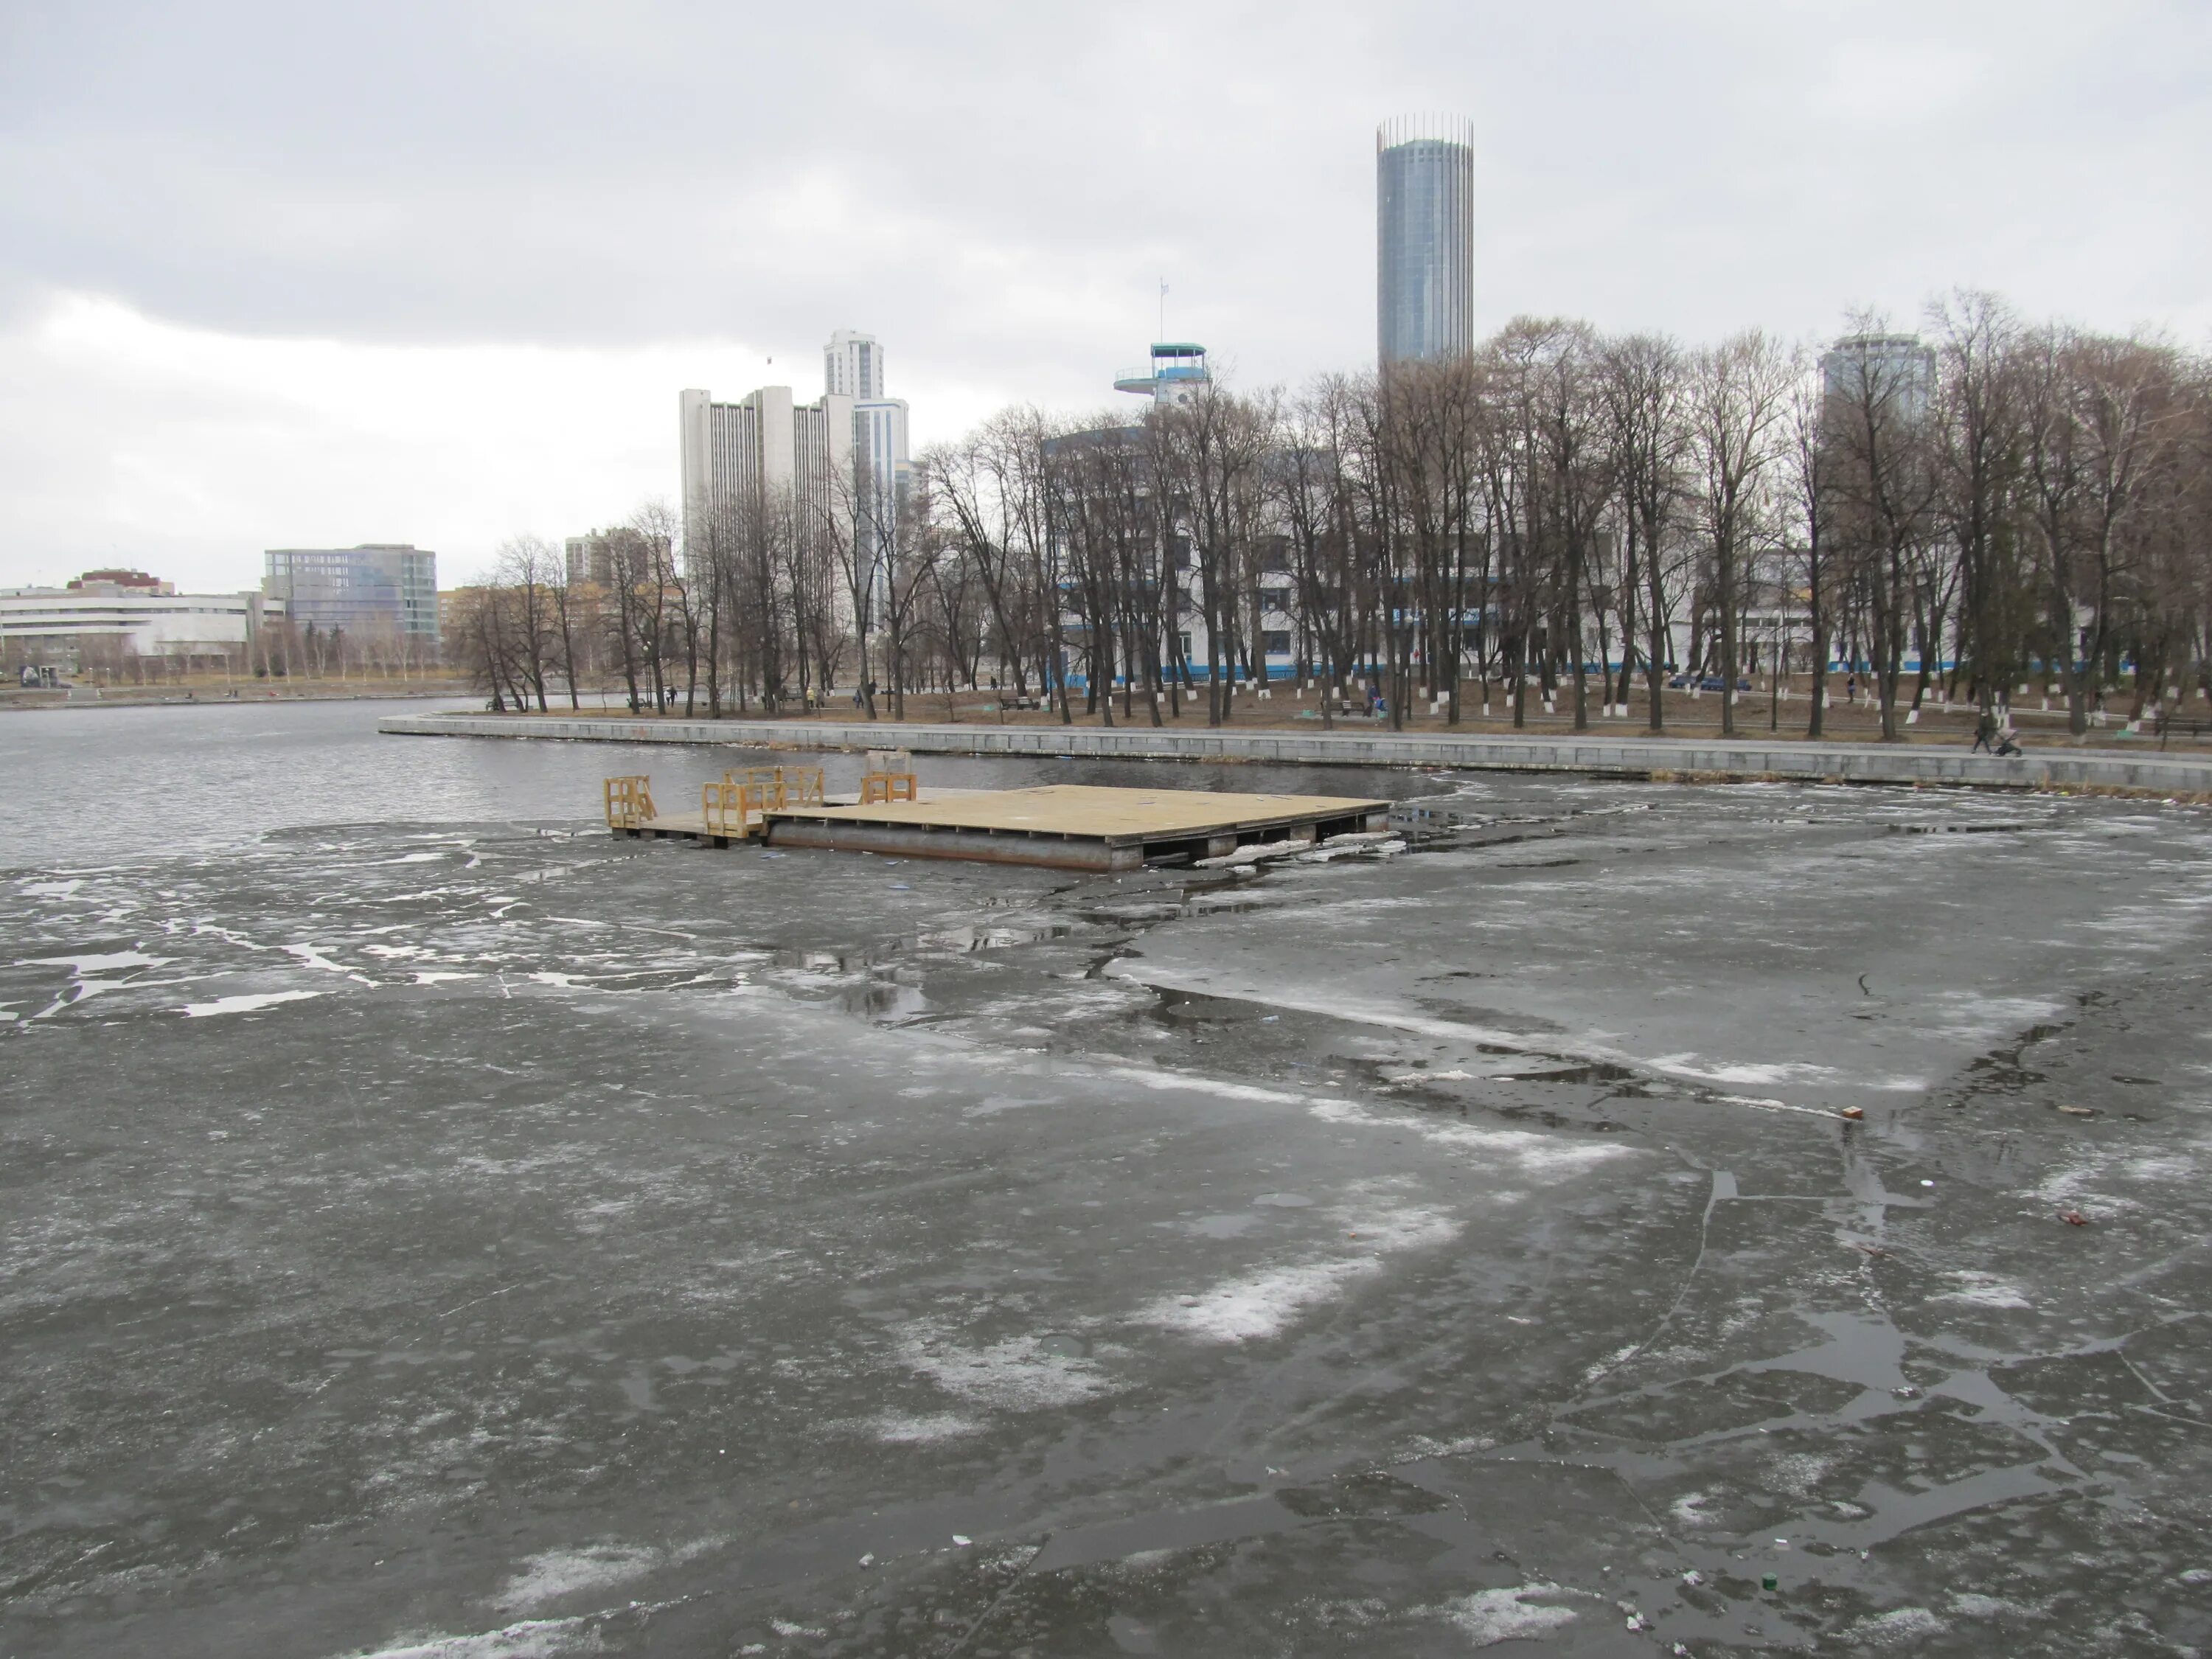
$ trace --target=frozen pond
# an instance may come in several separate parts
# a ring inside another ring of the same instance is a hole
[[[1694,788],[1474,775],[925,760],[938,782],[1122,781],[1393,795],[1425,839],[1398,858],[1127,877],[614,841],[595,822],[600,776],[636,769],[675,798],[732,758],[705,750],[380,738],[363,704],[71,712],[0,719],[0,1652],[14,1655],[1422,1655],[1463,1652],[2171,1654],[2212,1644],[2204,1147],[2212,1121],[2212,814],[2120,802],[1754,786]]]

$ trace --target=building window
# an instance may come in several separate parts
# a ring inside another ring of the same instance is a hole
[[[1288,630],[1264,630],[1263,635],[1263,647],[1265,653],[1271,656],[1289,654],[1291,648],[1291,635]]]

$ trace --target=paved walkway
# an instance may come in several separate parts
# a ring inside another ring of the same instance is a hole
[[[1663,738],[1595,732],[1572,736],[1244,729],[1206,730],[980,724],[890,725],[879,723],[447,714],[391,717],[379,725],[387,733],[838,750],[903,747],[915,753],[1082,757],[1553,771],[1643,778],[1765,779],[2035,788],[2111,789],[2154,795],[2212,797],[2212,757],[2066,749],[2036,750],[2010,760],[1928,745],[1838,744],[1763,739]]]

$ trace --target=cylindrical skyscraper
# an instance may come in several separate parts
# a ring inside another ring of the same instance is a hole
[[[1468,353],[1473,348],[1473,124],[1456,118],[1394,118],[1377,128],[1378,359],[1382,366],[1408,360],[1437,360]]]

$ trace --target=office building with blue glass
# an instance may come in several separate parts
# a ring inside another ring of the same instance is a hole
[[[435,553],[408,544],[365,544],[346,549],[286,549],[266,550],[263,595],[282,602],[288,618],[298,627],[360,634],[374,629],[403,634],[434,649],[440,635]]]
[[[1467,354],[1474,346],[1472,292],[1473,152],[1471,124],[1460,119],[1418,117],[1386,121],[1376,131],[1378,361],[1382,367],[1408,361],[1438,361]]]

